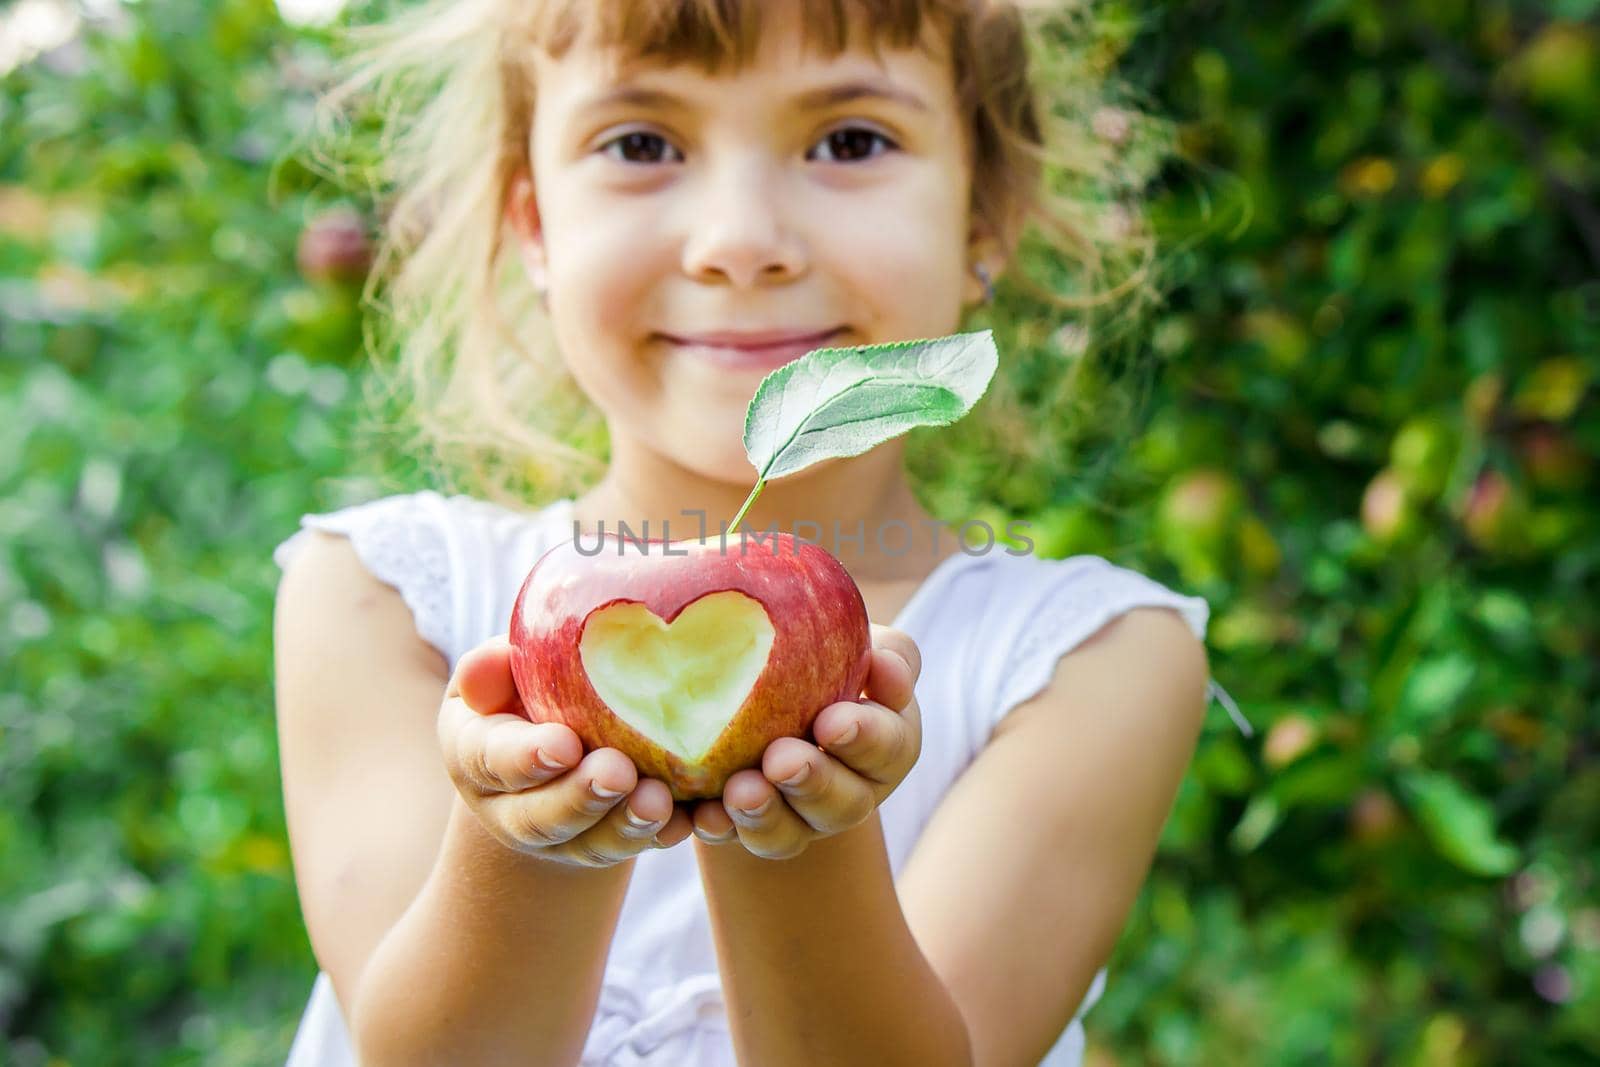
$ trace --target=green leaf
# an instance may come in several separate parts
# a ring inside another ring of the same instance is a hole
[[[1495,837],[1493,814],[1487,802],[1469,792],[1451,778],[1441,774],[1415,772],[1401,779],[1401,784],[1414,807],[1420,824],[1442,854],[1463,869],[1485,876],[1503,876],[1514,870],[1519,861],[1519,850]]]
[[[1234,851],[1241,854],[1253,852],[1279,824],[1284,813],[1277,799],[1269,794],[1257,794],[1251,798],[1243,814],[1230,835],[1230,844]]]
[[[1288,768],[1276,777],[1269,789],[1270,796],[1286,811],[1305,806],[1318,805],[1337,805],[1355,794],[1362,781],[1362,769],[1355,757],[1347,756],[1316,757]]]
[[[1418,729],[1455,709],[1470,688],[1477,674],[1477,664],[1465,654],[1452,652],[1422,662],[1413,669],[1401,692],[1400,701],[1401,721],[1412,729]]]
[[[991,331],[986,330],[925,340],[815,350],[765,376],[747,410],[744,444],[762,482],[791,474],[823,460],[858,455],[913,428],[949,424],[965,416],[987,389],[999,362]]]

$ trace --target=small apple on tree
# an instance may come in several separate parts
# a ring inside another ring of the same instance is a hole
[[[870,623],[861,593],[843,565],[822,547],[781,532],[730,540],[726,534],[713,541],[602,537],[597,550],[579,551],[576,538],[552,548],[536,562],[516,596],[509,628],[513,677],[526,715],[532,722],[561,721],[590,748],[613,747],[632,758],[641,774],[663,780],[678,801],[718,797],[729,776],[759,764],[766,747],[781,736],[805,737],[819,713],[833,703],[858,699],[866,682],[871,656]],[[986,390],[999,361],[990,330],[921,341],[815,350],[763,378],[747,411],[743,443],[758,475],[755,486],[726,529],[734,531],[766,483],[829,458],[856,456],[918,425],[947,425],[964,416]]]
[[[366,221],[360,213],[349,207],[334,207],[322,212],[306,224],[297,240],[296,261],[300,274],[310,282],[329,284],[358,284],[364,279],[372,265],[373,251]]]

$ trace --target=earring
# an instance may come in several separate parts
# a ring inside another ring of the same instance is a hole
[[[987,267],[981,262],[976,262],[973,267],[974,272],[984,286],[984,304],[992,304],[995,298],[995,289]]]

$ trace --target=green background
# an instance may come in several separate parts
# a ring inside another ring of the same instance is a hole
[[[1150,388],[1131,438],[1072,468],[992,471],[957,463],[940,499],[969,513],[1027,519],[1048,554],[1099,553],[1210,601],[1212,670],[1258,730],[1245,738],[1216,706],[1089,1026],[1093,1064],[1560,1064],[1600,1058],[1600,914],[1595,845],[1600,817],[1597,481],[1600,276],[1598,3],[1323,0],[1304,4],[1172,3],[1109,9],[1100,46],[1181,128],[1186,160],[1154,189],[1175,289],[1140,337]],[[272,709],[272,549],[309,512],[422,483],[414,465],[348,447],[364,379],[357,284],[301,274],[296,242],[340,196],[288,153],[327,71],[325,33],[285,26],[263,0],[169,0],[122,7],[119,19],[6,74],[0,109],[0,1021],[8,1064],[282,1063],[314,975],[286,849]],[[1002,352],[1049,345],[1038,329],[1004,327]],[[1002,286],[996,324],[1027,309]]]

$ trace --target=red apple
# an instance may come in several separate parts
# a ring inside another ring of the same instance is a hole
[[[312,282],[327,283],[357,283],[365,278],[372,264],[372,249],[364,217],[354,209],[340,207],[327,210],[312,219],[301,232],[297,244],[296,255],[297,265],[303,277]]]
[[[1481,471],[1457,508],[1457,513],[1469,541],[1486,552],[1517,555],[1528,546],[1528,501],[1521,487],[1498,469],[1487,468]]]
[[[1520,436],[1518,447],[1524,466],[1536,486],[1548,490],[1568,491],[1582,488],[1589,475],[1590,457],[1565,430],[1550,423],[1536,423],[1526,428]]]
[[[1391,839],[1401,827],[1402,816],[1397,805],[1389,793],[1380,786],[1369,786],[1356,795],[1348,811],[1348,820],[1351,836],[1358,842],[1365,844],[1377,844]]]
[[[869,621],[861,593],[841,563],[817,545],[783,534],[676,541],[621,539],[609,532],[600,541],[570,539],[538,559],[516,597],[509,629],[513,677],[529,720],[564,722],[590,749],[613,746],[633,759],[641,776],[660,778],[679,801],[718,796],[731,774],[759,764],[766,746],[781,736],[806,737],[817,714],[832,703],[860,699],[872,654]]]
[[[1265,740],[1263,747],[1263,756],[1266,763],[1274,769],[1280,769],[1290,764],[1316,745],[1321,733],[1316,723],[1306,715],[1296,712],[1286,716],[1274,723]]]
[[[1391,468],[1384,468],[1375,475],[1364,492],[1360,508],[1362,527],[1375,542],[1382,545],[1392,545],[1408,540],[1418,532],[1420,527],[1416,503],[1400,476]]]
[[[1207,583],[1217,580],[1235,556],[1240,523],[1245,507],[1245,493],[1242,485],[1233,474],[1216,468],[1202,468],[1181,473],[1169,483],[1158,506],[1155,529],[1156,542],[1161,551],[1176,564],[1186,580],[1195,583]]]

